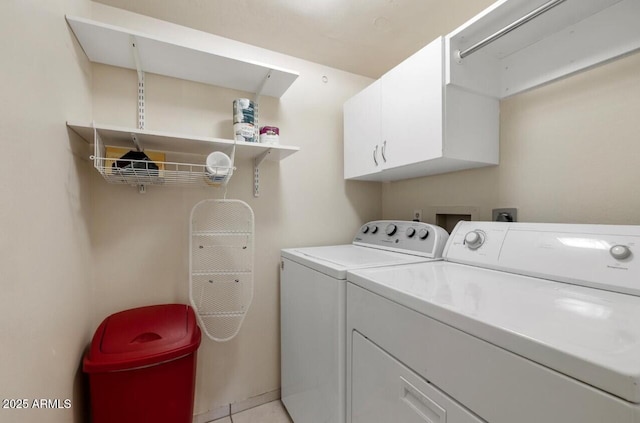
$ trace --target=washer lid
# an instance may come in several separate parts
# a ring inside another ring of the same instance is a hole
[[[365,269],[347,273],[349,281],[421,313],[510,351],[632,402],[640,404],[640,297],[562,283],[531,277],[446,262],[435,262],[387,268]]]
[[[366,247],[348,244],[344,245],[300,248],[292,249],[285,249],[281,251],[282,257],[286,258],[330,276],[336,279],[346,280],[346,271],[352,269],[422,262],[430,260],[423,257],[407,254],[393,252]]]

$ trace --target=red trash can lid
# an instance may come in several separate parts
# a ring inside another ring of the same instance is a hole
[[[137,308],[116,313],[106,318],[95,332],[90,348],[83,361],[83,370],[87,373],[103,372],[132,369],[157,364],[184,356],[196,351],[200,344],[201,334],[192,308],[188,305],[176,304],[166,304]]]

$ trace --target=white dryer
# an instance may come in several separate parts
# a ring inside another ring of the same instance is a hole
[[[421,222],[392,221],[375,221],[362,225],[351,244],[343,245],[286,249],[281,252],[281,395],[283,403],[295,423],[341,423],[345,422],[346,402],[345,384],[346,380],[346,274],[347,270],[433,261],[441,257],[448,235],[442,228]]]
[[[347,371],[347,423],[420,422],[563,423],[640,423],[640,256],[640,226],[460,222],[451,234],[444,253],[444,261],[348,272],[347,301],[348,360]]]

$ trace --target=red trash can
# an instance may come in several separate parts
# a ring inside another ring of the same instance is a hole
[[[191,306],[176,304],[169,304],[137,308],[116,313],[106,318],[96,330],[89,350],[84,358],[83,369],[89,376],[92,422],[97,423],[123,423],[158,422],[191,423],[193,419],[193,407],[195,386],[196,356],[201,339],[201,333]]]

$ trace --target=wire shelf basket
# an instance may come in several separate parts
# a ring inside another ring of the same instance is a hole
[[[135,186],[155,185],[176,186],[194,185],[209,186],[220,186],[227,183],[235,170],[235,166],[223,166],[213,167],[202,164],[185,163],[154,160],[143,160],[107,157],[106,150],[100,137],[96,132],[94,147],[94,153],[90,158],[93,162],[94,167],[109,184],[123,184]]]
[[[116,167],[104,164],[114,160],[97,156],[90,157],[94,162],[94,166],[108,183],[117,184],[140,185],[190,185],[197,184],[205,186],[218,186],[227,183],[236,167],[216,167],[213,173],[205,165],[171,162],[153,162],[142,160],[117,160],[121,162],[126,162],[125,166]],[[157,169],[151,166],[155,164]]]

